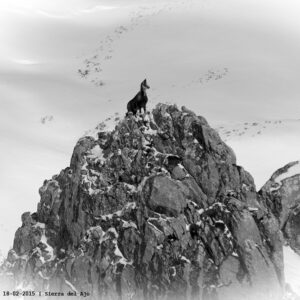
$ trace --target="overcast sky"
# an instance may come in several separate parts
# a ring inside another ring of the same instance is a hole
[[[0,0],[0,11],[0,191],[1,246],[4,253],[12,244],[13,234],[20,223],[20,214],[27,210],[35,211],[39,199],[38,190],[44,179],[49,178],[68,165],[76,140],[87,130],[115,112],[124,114],[127,101],[135,94],[141,81],[146,77],[151,87],[149,91],[150,106],[166,101],[189,107],[207,118],[212,126],[225,125],[250,121],[278,120],[300,120],[299,82],[300,74],[300,2],[295,0],[140,0]],[[288,162],[299,158],[299,124],[295,122],[287,130],[270,131],[268,136],[232,140],[231,144],[238,156],[238,162],[251,171],[259,188],[277,168]],[[77,69],[88,70],[89,75],[82,79]],[[98,66],[102,71],[95,71]]]

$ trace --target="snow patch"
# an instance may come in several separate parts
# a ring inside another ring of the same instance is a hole
[[[159,229],[155,226],[155,225],[148,221],[150,220],[148,219],[147,223],[157,231],[161,233],[164,233]]]
[[[43,230],[43,233],[41,238],[41,242],[45,244],[46,245],[46,249],[45,249],[50,257],[51,258],[47,259],[47,261],[51,261],[54,260],[55,256],[54,253],[54,249],[47,243],[47,239],[45,235],[45,230]]]
[[[75,287],[67,280],[65,279],[66,286],[67,284],[74,292],[79,293]]]
[[[146,134],[153,135],[157,135],[157,130],[154,130],[149,127],[149,129],[148,127],[145,131]]]
[[[118,240],[114,240],[113,243],[115,244],[115,248],[114,253],[117,257],[119,257],[118,263],[120,263],[124,265],[132,265],[133,262],[131,261],[129,262],[123,255],[118,246],[117,241]]]
[[[169,274],[173,277],[175,277],[177,273],[176,268],[177,267],[174,266],[170,267],[170,273],[172,274]]]
[[[102,215],[101,218],[106,220],[114,218],[112,217],[114,216],[121,217],[127,209],[128,210],[132,210],[136,208],[136,203],[134,202],[129,202],[125,204],[125,207],[120,210],[114,212],[110,214]]]
[[[97,125],[94,129],[89,130],[84,133],[83,137],[87,137],[88,136],[93,137],[96,141],[98,138],[98,133],[103,132],[111,132],[115,129],[116,125],[120,122],[119,114],[117,113],[116,113],[114,115],[107,118],[102,122]]]
[[[122,215],[122,211],[124,210],[119,210],[113,213],[101,216],[102,219],[109,220],[113,218],[113,216],[121,217],[120,216]]]
[[[99,145],[97,145],[90,150],[88,155],[86,156],[91,159],[95,162],[97,163],[98,162],[103,163],[105,159],[103,153],[103,151]]]
[[[133,185],[126,183],[123,184],[129,189],[131,193],[136,192],[137,192],[137,188]]]
[[[258,208],[254,207],[248,207],[248,209],[251,213],[252,212],[258,211]]]
[[[137,228],[136,224],[131,221],[128,221],[122,220],[123,224],[123,226],[121,227],[126,228],[133,228],[137,229]]]
[[[190,264],[191,264],[191,261],[184,256],[181,255],[180,258],[182,260]]]
[[[45,229],[45,224],[40,222],[37,222],[37,223],[32,226],[32,227],[37,228],[38,227],[42,229]]]
[[[125,209],[135,209],[136,207],[136,203],[134,202],[128,202],[127,204],[126,202]]]
[[[204,213],[204,209],[202,208],[198,210],[197,211],[199,215],[200,215]]]

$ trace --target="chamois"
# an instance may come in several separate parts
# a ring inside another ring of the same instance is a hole
[[[140,90],[133,99],[128,102],[127,107],[127,116],[130,111],[134,116],[139,110],[140,114],[142,111],[142,107],[144,110],[144,114],[146,111],[146,105],[148,101],[148,96],[147,98],[146,90],[150,88],[150,86],[148,86],[146,79],[141,83],[140,88]]]

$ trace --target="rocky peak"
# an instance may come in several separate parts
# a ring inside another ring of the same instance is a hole
[[[225,144],[204,118],[185,108],[179,109],[174,105],[158,104],[152,111],[142,116],[129,115],[123,119],[117,118],[110,120],[115,126],[109,128],[106,123],[100,123],[95,130],[82,137],[75,146],[70,165],[50,180],[46,180],[39,191],[41,198],[34,216],[16,232],[14,247],[2,268],[4,274],[13,274],[14,285],[41,290],[54,290],[65,294],[70,290],[77,293],[88,292],[90,299],[239,299],[247,294],[248,299],[281,299],[284,285],[281,232],[277,220],[261,196],[257,195],[252,176],[241,167],[236,165],[236,159],[232,149]],[[20,250],[20,244],[25,245],[25,239],[30,241]],[[23,232],[23,226],[29,229]]]

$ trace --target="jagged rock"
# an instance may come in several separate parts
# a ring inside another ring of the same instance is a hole
[[[90,299],[211,299],[281,299],[283,293],[282,240],[275,235],[280,232],[278,222],[266,204],[265,198],[257,194],[252,176],[237,165],[234,153],[208,124],[206,120],[185,108],[179,109],[174,105],[158,104],[153,111],[142,116],[129,116],[119,121],[113,130],[105,130],[105,123],[100,123],[94,136],[82,137],[75,146],[70,165],[44,184],[40,191],[41,198],[34,221],[16,234],[16,254],[4,268],[6,273],[14,268],[23,272],[16,280],[24,286],[46,286],[58,291],[83,291],[90,294]],[[22,263],[24,267],[19,266],[22,252],[28,252],[30,257],[23,257]],[[22,237],[31,235],[31,243],[27,245]]]
[[[31,241],[30,237],[31,229],[31,216],[30,212],[26,212],[22,214],[21,218],[22,222],[22,226],[16,231],[13,246],[13,248],[19,256],[29,252],[31,248]]]
[[[54,179],[45,181],[43,186],[39,190],[39,192],[41,199],[38,205],[37,211],[37,215],[38,215],[41,222],[49,224],[51,223],[54,226],[59,226],[59,216],[58,212],[62,201],[60,197],[61,189],[60,189],[58,181]]]
[[[279,221],[281,229],[288,244],[300,255],[300,161],[296,161],[290,163],[276,171],[261,189],[260,193],[265,200],[267,205],[272,211]]]

